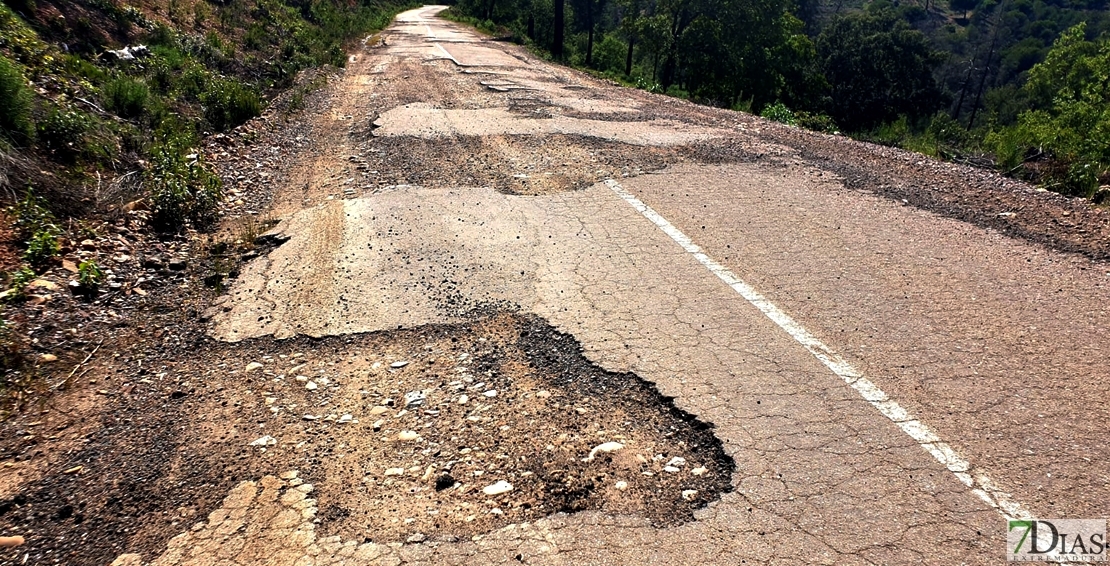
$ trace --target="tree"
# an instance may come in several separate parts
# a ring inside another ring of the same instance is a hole
[[[822,73],[830,85],[830,113],[836,122],[848,131],[859,131],[872,128],[885,121],[892,121],[903,115],[911,119],[917,119],[932,115],[941,103],[941,92],[933,76],[934,69],[944,58],[931,48],[926,37],[887,9],[876,13],[858,13],[836,17],[817,38],[817,57]]]
[[[1081,23],[1066,31],[1057,39],[1045,60],[1032,68],[1024,89],[1037,108],[1021,113],[1017,125],[993,133],[988,138],[1003,166],[1020,167],[1028,155],[1042,155],[1048,157],[1048,166],[1040,168],[1050,187],[1065,194],[1091,196],[1101,182],[1110,182],[1110,38],[1104,37],[1096,42],[1085,40],[1086,23]]]
[[[976,8],[979,4],[979,0],[949,0],[949,6],[953,12],[962,12],[964,15],[963,19],[968,20],[968,12]]]

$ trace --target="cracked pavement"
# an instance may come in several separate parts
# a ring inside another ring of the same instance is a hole
[[[298,157],[270,207],[284,244],[249,263],[209,312],[211,336],[225,342],[353,335],[467,322],[489,305],[536,315],[580,342],[587,360],[610,372],[631,372],[654,385],[679,408],[708,423],[736,465],[728,491],[679,526],[659,528],[643,517],[584,511],[505,526],[470,538],[378,542],[322,533],[317,509],[331,503],[293,471],[241,482],[214,511],[155,553],[121,555],[115,564],[365,564],[438,563],[635,564],[647,563],[992,564],[1004,561],[1005,518],[850,386],[600,181],[612,178],[855,366],[1036,517],[1104,518],[1110,489],[1106,431],[1107,266],[844,187],[842,180],[760,135],[760,120],[617,87],[538,60],[517,47],[497,43],[433,16],[441,7],[406,11],[384,35],[385,46],[357,51],[315,127],[316,148]],[[422,161],[391,152],[390,147],[418,148]],[[721,157],[704,150],[716,144],[735,148]]]

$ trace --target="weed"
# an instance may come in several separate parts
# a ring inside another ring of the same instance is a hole
[[[216,218],[216,206],[222,193],[220,179],[209,170],[198,153],[189,153],[188,139],[180,137],[172,137],[151,150],[151,166],[146,175],[146,183],[150,191],[154,212],[152,220],[156,229],[165,232],[178,232],[184,229],[187,221],[199,228],[206,228],[213,224]]]
[[[77,280],[82,288],[92,291],[98,289],[104,279],[104,273],[94,260],[89,259],[81,262],[78,266],[78,276]]]
[[[201,95],[201,100],[205,107],[205,118],[216,130],[225,131],[261,114],[261,100],[256,92],[236,80],[224,79],[218,79],[211,82],[209,90]]]
[[[119,78],[108,83],[102,88],[103,101],[106,107],[122,118],[132,119],[140,117],[146,108],[150,90],[144,82],[129,78]]]
[[[26,144],[33,138],[34,128],[31,116],[32,100],[32,94],[22,74],[13,62],[4,57],[0,56],[0,108],[4,108],[0,115],[0,137],[13,144]]]
[[[83,112],[75,110],[61,110],[53,108],[44,120],[38,124],[40,139],[45,147],[57,158],[68,161],[74,160],[84,153],[87,142],[87,136],[93,125],[91,118]]]
[[[13,224],[24,239],[28,239],[43,226],[54,223],[54,215],[44,205],[44,201],[35,195],[32,189],[28,188],[23,198],[9,209],[15,219]]]
[[[798,125],[798,121],[794,113],[786,105],[781,102],[777,102],[764,108],[760,115],[765,118],[779,122],[788,125],[794,126]]]
[[[55,224],[45,224],[32,234],[23,255],[24,259],[32,265],[43,265],[57,257],[60,253],[60,241],[61,231]]]
[[[30,283],[35,280],[37,276],[34,271],[24,264],[18,269],[10,274],[8,278],[11,286],[12,294],[8,296],[13,299],[22,299],[26,296],[25,292]]]

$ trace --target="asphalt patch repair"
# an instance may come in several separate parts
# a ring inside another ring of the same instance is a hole
[[[26,534],[26,546],[0,554],[0,562],[21,561],[27,553],[39,563],[107,563],[126,551],[156,557],[172,537],[202,522],[236,483],[294,469],[315,488],[318,532],[363,542],[455,541],[557,513],[593,510],[645,518],[661,528],[693,521],[695,511],[729,491],[735,466],[708,424],[695,419],[634,374],[606,372],[586,360],[577,341],[534,315],[499,312],[464,323],[322,338],[258,339],[229,344],[207,340],[190,359],[162,372],[131,376],[152,384],[118,400],[117,408],[104,412],[101,427],[64,467],[81,471],[47,475],[0,503],[0,529]]]

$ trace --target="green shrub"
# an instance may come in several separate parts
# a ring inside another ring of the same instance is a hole
[[[19,232],[23,239],[28,239],[43,226],[54,223],[54,215],[46,208],[43,200],[35,195],[32,189],[28,188],[23,198],[14,205],[8,209],[14,218],[14,226]]]
[[[89,259],[81,262],[78,266],[78,282],[84,289],[93,290],[98,289],[104,278],[104,273],[94,260]]]
[[[192,153],[187,138],[174,137],[155,147],[151,153],[151,166],[146,175],[146,183],[150,191],[153,205],[153,223],[156,229],[165,232],[180,232],[188,222],[199,228],[207,228],[215,222],[217,205],[222,193],[220,179],[211,172],[197,153]]]
[[[261,101],[259,96],[256,92],[239,82],[227,79],[217,79],[212,81],[207,91],[201,95],[201,100],[204,106],[206,120],[218,131],[226,131],[261,114]]]
[[[781,102],[777,102],[764,108],[760,115],[765,118],[791,126],[798,125],[798,121],[793,112],[786,105]]]
[[[34,128],[31,115],[33,96],[18,68],[9,60],[0,55],[0,137],[14,144],[25,144],[33,138]]]
[[[839,130],[833,119],[829,116],[825,114],[800,111],[794,113],[796,120],[796,125],[810,130],[828,133],[834,133]]]
[[[59,238],[62,232],[56,225],[47,223],[40,227],[31,237],[27,244],[27,248],[24,252],[23,257],[29,263],[36,266],[44,264],[57,257],[60,253],[60,245]]]
[[[119,78],[108,83],[102,88],[103,101],[107,109],[111,110],[121,117],[131,119],[140,117],[146,108],[150,90],[144,82],[129,78]]]
[[[42,145],[56,156],[65,160],[73,160],[84,152],[88,134],[92,126],[92,120],[87,114],[76,110],[61,110],[53,108],[44,120],[38,124],[39,135]]]
[[[30,283],[35,280],[37,276],[33,270],[26,265],[23,265],[8,276],[8,281],[14,293],[10,297],[21,299],[25,297],[25,292]]]

